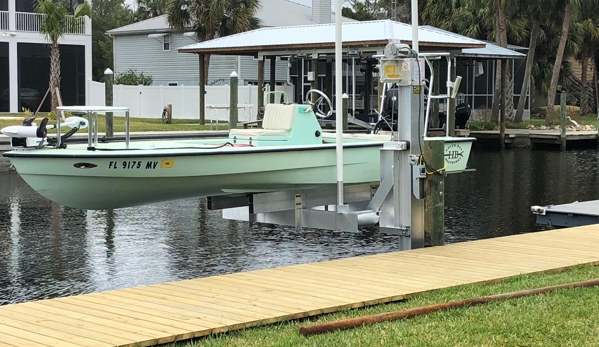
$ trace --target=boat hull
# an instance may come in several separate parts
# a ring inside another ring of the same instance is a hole
[[[334,145],[314,147],[300,147],[281,149],[275,148],[199,151],[142,151],[138,154],[83,152],[72,149],[73,154],[64,150],[58,155],[48,155],[49,151],[37,154],[33,151],[10,155],[11,161],[24,180],[42,196],[65,206],[84,209],[110,209],[192,197],[326,187],[336,184],[336,157]],[[349,184],[379,181],[379,149],[382,144],[373,143],[359,146],[346,146],[344,152],[344,183]]]

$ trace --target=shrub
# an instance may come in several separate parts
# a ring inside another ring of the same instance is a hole
[[[138,74],[136,70],[130,69],[126,72],[116,75],[115,78],[114,83],[124,85],[141,85],[148,86],[152,85],[153,81],[153,77],[149,75],[146,75],[142,72]]]

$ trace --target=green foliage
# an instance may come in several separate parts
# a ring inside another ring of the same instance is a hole
[[[93,81],[104,81],[104,71],[108,68],[113,69],[113,39],[106,34],[107,31],[130,24],[134,22],[133,10],[126,6],[124,0],[94,0],[92,4],[92,14],[93,18],[92,35],[92,65]]]
[[[349,7],[344,7],[342,10],[342,15],[346,17],[361,21],[367,20],[388,19],[392,19],[395,17],[397,21],[404,22],[410,22],[410,4],[409,0],[376,0],[372,1],[348,0]]]
[[[155,17],[162,15],[166,13],[166,6],[167,0],[137,0],[137,9],[134,14],[136,21],[140,21]]]
[[[129,85],[141,85],[148,86],[152,85],[153,81],[153,77],[149,75],[146,75],[142,72],[138,74],[136,70],[130,69],[123,73],[115,75],[114,84]]]
[[[469,130],[472,131],[494,130],[498,128],[498,125],[493,122],[469,122],[468,125]]]

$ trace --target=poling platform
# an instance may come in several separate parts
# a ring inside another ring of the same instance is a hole
[[[454,244],[446,246],[389,253],[203,278],[4,306],[0,307],[0,345],[9,347],[26,346],[58,346],[63,347],[86,346],[148,346],[338,311],[405,299],[423,292],[465,284],[493,282],[500,279],[518,275],[563,269],[581,264],[599,264],[599,224],[574,228],[555,230]]]
[[[558,205],[538,206],[532,206],[531,210],[536,216],[536,220],[537,224],[559,227],[571,227],[595,224],[599,223],[599,200],[594,200],[592,201],[576,202]]]

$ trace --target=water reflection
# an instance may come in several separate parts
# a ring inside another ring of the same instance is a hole
[[[251,226],[246,223],[222,220],[218,211],[207,211],[205,199],[192,199],[131,208],[103,211],[84,211],[67,208],[51,203],[34,192],[14,173],[0,172],[0,304],[12,303],[227,273],[392,251],[397,249],[397,237],[379,234],[375,229],[359,234],[350,234],[311,230],[299,232],[287,227]],[[532,205],[599,199],[597,151],[569,151],[565,153],[545,151],[512,150],[503,152],[475,151],[469,164],[476,172],[452,175],[446,179],[446,239],[453,242],[540,230],[528,208]]]

